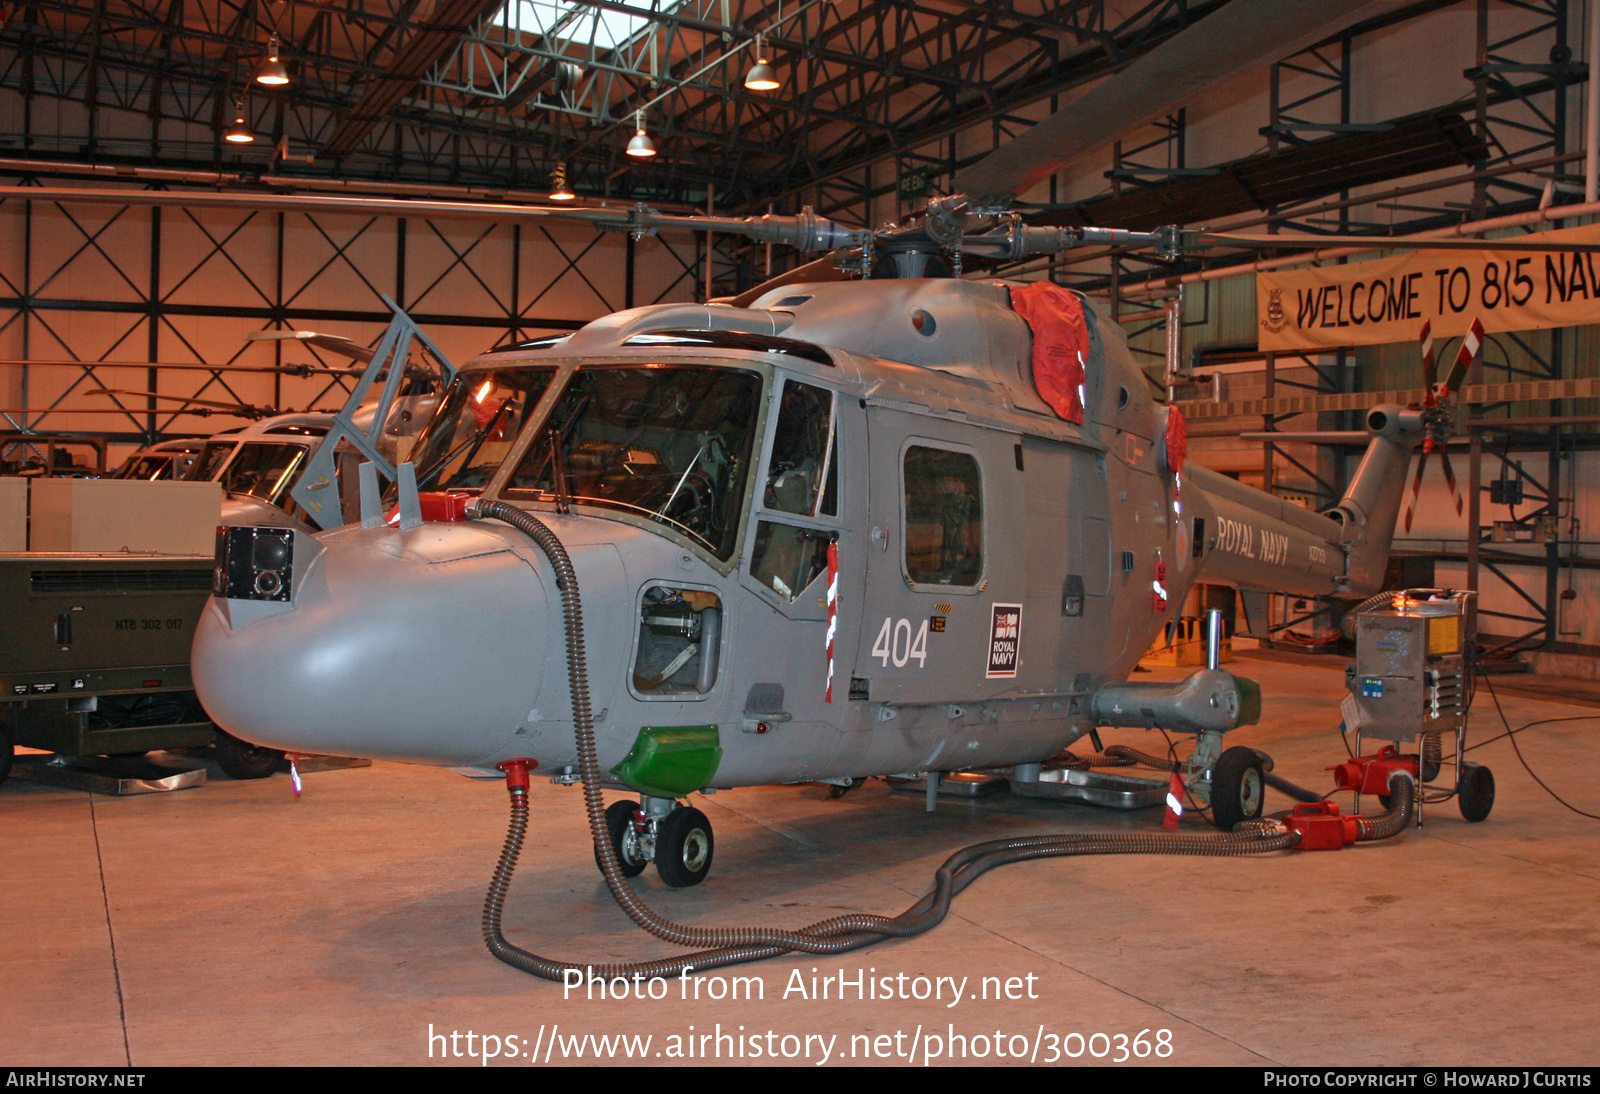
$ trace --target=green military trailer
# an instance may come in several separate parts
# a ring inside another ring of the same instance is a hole
[[[16,746],[44,749],[66,757],[139,754],[147,751],[215,746],[215,758],[233,778],[261,778],[272,773],[284,754],[238,741],[215,726],[196,699],[190,678],[190,647],[195,627],[211,590],[213,559],[209,556],[59,553],[0,554],[0,782],[9,774]]]

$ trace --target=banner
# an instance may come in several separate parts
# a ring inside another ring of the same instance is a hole
[[[1436,340],[1461,336],[1476,316],[1491,333],[1600,323],[1600,254],[1572,252],[1525,253],[1491,250],[1416,250],[1385,258],[1309,268],[1257,273],[1259,348],[1264,351],[1304,351],[1415,340],[1424,320],[1431,320]],[[1600,244],[1600,223],[1529,236],[1540,241]]]

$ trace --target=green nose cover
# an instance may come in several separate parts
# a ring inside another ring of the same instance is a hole
[[[710,784],[723,756],[717,725],[642,727],[627,757],[611,770],[621,781],[638,792],[657,797],[677,798]]]

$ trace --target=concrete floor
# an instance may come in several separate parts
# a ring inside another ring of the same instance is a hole
[[[233,783],[214,770],[208,786],[169,794],[114,799],[13,780],[0,789],[0,826],[10,858],[0,900],[9,945],[0,973],[0,1062],[10,1065],[389,1064],[464,1063],[489,1032],[525,1063],[573,1035],[650,1035],[649,1063],[676,1064],[690,1035],[743,1033],[742,1051],[801,1051],[795,1062],[877,1062],[863,1053],[923,1051],[965,1034],[968,1058],[999,1049],[1044,1063],[1063,1050],[1118,1055],[1139,1035],[1171,1052],[1135,1063],[1270,1065],[1592,1065],[1600,1061],[1595,1029],[1600,1020],[1600,823],[1565,810],[1537,787],[1503,738],[1473,753],[1493,769],[1500,794],[1489,821],[1468,826],[1451,803],[1436,807],[1427,826],[1388,843],[1248,859],[1114,857],[1049,860],[1003,867],[974,884],[933,932],[840,957],[781,959],[722,973],[760,977],[762,1000],[680,999],[676,980],[664,1000],[590,1001],[495,962],[478,934],[484,887],[504,834],[505,796],[498,786],[431,769],[386,764],[307,775],[304,799],[293,801],[287,778]],[[748,789],[696,800],[717,828],[716,867],[700,888],[670,892],[649,872],[636,883],[662,914],[694,924],[793,926],[851,909],[896,914],[924,891],[938,862],[966,843],[1040,831],[1157,829],[1161,812],[1120,813],[1001,797],[922,810],[922,799],[874,782],[835,801],[818,786]],[[592,864],[578,790],[535,783],[532,835],[508,903],[507,935],[532,951],[575,963],[671,953],[630,924],[612,902]],[[1343,667],[1242,658],[1233,669],[1262,680],[1267,696],[1265,723],[1232,736],[1273,754],[1279,774],[1307,786],[1329,786],[1323,767],[1345,756],[1335,730]],[[1524,757],[1556,791],[1590,812],[1600,812],[1599,717],[1531,729],[1520,737]],[[837,1000],[784,994],[798,972],[808,990],[826,974],[967,978],[962,1001]],[[1594,707],[1501,694],[1510,723],[1600,714]],[[1492,700],[1480,691],[1474,739],[1485,742],[1499,726]],[[1160,736],[1131,731],[1115,739],[1159,751]],[[1013,977],[1015,999],[978,998],[986,976],[993,996]]]

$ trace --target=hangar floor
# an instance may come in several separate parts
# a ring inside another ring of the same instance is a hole
[[[1110,1062],[1137,1046],[1157,1052],[1130,1062],[1246,1065],[1593,1065],[1600,1062],[1600,823],[1566,811],[1532,781],[1503,737],[1473,756],[1492,767],[1499,797],[1490,820],[1465,824],[1453,802],[1400,839],[1330,853],[1287,853],[1249,859],[1095,857],[1014,864],[991,873],[958,898],[949,920],[925,935],[834,958],[786,957],[685,986],[670,982],[661,1001],[569,998],[488,956],[478,934],[483,891],[504,834],[505,796],[497,786],[430,769],[383,764],[308,775],[303,800],[293,801],[286,778],[234,783],[216,773],[205,788],[116,799],[13,780],[0,791],[8,883],[0,888],[9,945],[0,977],[0,1061],[12,1065],[465,1064],[484,1051],[483,1033],[522,1062],[579,1063],[569,1037],[649,1035],[646,1062],[920,1063],[935,1044],[969,1062]],[[837,801],[809,785],[724,792],[698,802],[717,826],[716,860],[711,877],[696,890],[665,891],[651,870],[636,883],[666,916],[695,924],[800,924],[851,909],[898,913],[928,887],[933,869],[952,850],[976,841],[1042,831],[1156,829],[1158,810],[1127,814],[1009,798],[942,802],[931,817],[919,797],[873,782]],[[631,926],[606,893],[592,864],[578,790],[535,783],[532,835],[507,907],[507,935],[530,950],[574,962],[661,955],[669,949]],[[1272,754],[1280,774],[1303,785],[1328,785],[1323,767],[1344,757],[1333,727],[1343,662],[1325,667],[1243,657],[1233,668],[1264,683],[1265,723],[1233,735]],[[1558,794],[1600,813],[1595,719],[1559,721],[1523,733],[1522,754]],[[1600,714],[1595,708],[1501,693],[1510,724]],[[962,999],[856,999],[856,975],[907,995],[942,977],[966,978]],[[735,974],[759,978],[759,1000],[709,998]],[[1474,741],[1488,741],[1500,726],[1487,690],[1479,690]],[[1161,738],[1130,732],[1120,739],[1156,751]],[[812,995],[841,970],[851,985]]]

